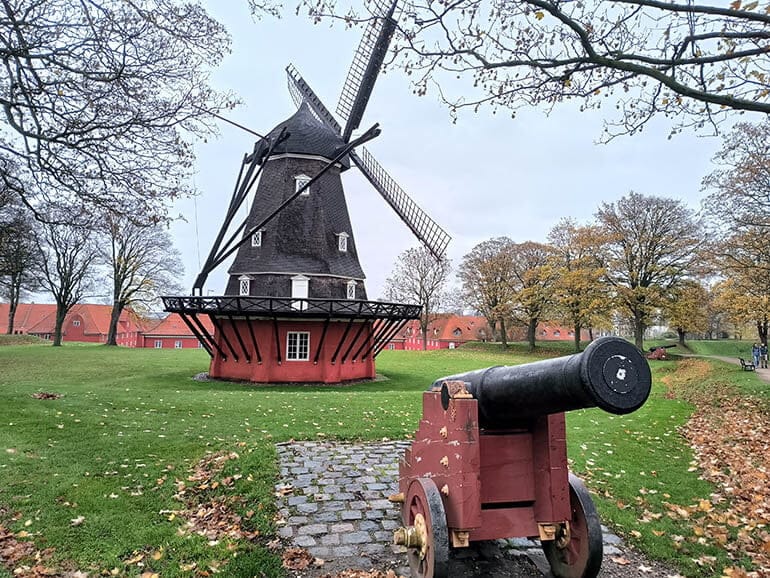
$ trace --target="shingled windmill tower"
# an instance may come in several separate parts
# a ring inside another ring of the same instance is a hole
[[[423,244],[440,259],[450,239],[446,232],[413,202],[364,147],[356,148],[379,134],[376,125],[354,140],[352,136],[361,121],[395,28],[395,2],[378,6],[357,50],[336,110],[339,120],[325,107],[292,65],[287,68],[290,93],[299,110],[255,143],[253,151],[244,158],[226,216],[208,258],[194,284],[192,296],[163,298],[167,311],[178,313],[211,355],[211,377],[262,382],[338,382],[375,377],[375,357],[406,322],[419,316],[420,305],[369,301],[340,175],[354,164]],[[203,286],[210,272],[235,254],[224,296],[203,296]],[[239,209],[253,193],[249,216],[238,225],[234,221]],[[215,330],[212,334],[200,318],[208,315]]]

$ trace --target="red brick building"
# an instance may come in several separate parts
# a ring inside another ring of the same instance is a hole
[[[118,326],[117,343],[122,346],[146,348],[200,348],[199,341],[176,313],[161,319],[150,319],[141,317],[130,311],[122,311]],[[112,306],[97,304],[76,304],[67,315],[63,327],[63,342],[76,342],[105,343],[108,335]],[[44,339],[52,339],[54,333],[56,306],[52,304],[18,304],[14,322],[14,333],[34,335]],[[7,334],[9,307],[7,303],[0,303],[0,333]]]
[[[484,316],[464,316],[447,314],[436,316],[429,324],[427,335],[427,350],[456,348],[469,341],[488,341],[494,339],[494,334]],[[419,319],[408,322],[390,341],[386,349],[397,350],[422,350],[423,346],[422,337],[420,330]],[[574,334],[574,330],[552,323],[539,323],[536,332],[536,340],[541,341],[572,341]],[[526,328],[515,328],[509,331],[509,341],[526,341]],[[581,340],[585,341],[589,340],[588,332],[584,330]]]

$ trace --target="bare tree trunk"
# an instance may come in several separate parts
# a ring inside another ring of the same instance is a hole
[[[57,304],[55,324],[54,333],[53,346],[62,346],[62,334],[63,326],[67,311],[61,304]]]
[[[17,275],[11,274],[9,300],[9,308],[8,321],[7,334],[14,334],[15,316],[20,298],[21,290],[21,276]]]
[[[683,328],[677,326],[678,342],[683,348],[685,345],[685,332]]]
[[[592,341],[593,341],[594,337],[593,332],[593,328],[591,327],[590,326],[588,330],[589,332],[589,340]]]
[[[117,333],[119,320],[124,307],[117,301],[115,301],[112,308],[110,322],[106,344],[110,346],[117,346]]]
[[[574,344],[575,352],[580,352],[581,350],[580,346],[581,340],[581,332],[582,328],[580,323],[576,323],[574,326]]]
[[[501,345],[504,350],[508,347],[505,320],[501,318],[499,321],[500,323],[500,335]]]
[[[13,334],[14,326],[15,319],[16,307],[12,302],[9,305],[8,321],[7,334],[9,335]]]
[[[768,333],[768,322],[767,318],[762,320],[757,320],[757,328],[759,340],[763,343],[767,343]]]
[[[635,344],[640,350],[644,350],[643,343],[644,333],[645,329],[645,325],[643,321],[638,318],[634,318],[634,332]]]
[[[530,318],[528,323],[527,332],[527,339],[529,346],[529,350],[534,350],[536,343],[536,331],[538,320],[537,318]]]

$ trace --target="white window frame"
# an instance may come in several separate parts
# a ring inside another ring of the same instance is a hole
[[[158,349],[163,347],[163,340],[161,339],[156,339],[154,343],[154,348]]]
[[[310,177],[304,174],[300,174],[295,176],[295,192],[299,191],[305,184],[312,180]],[[302,192],[300,196],[310,196],[310,186]]]
[[[75,327],[79,327],[81,324],[80,320],[76,320],[78,319],[74,320],[73,319],[72,325]]]
[[[356,287],[357,283],[353,280],[349,280],[346,286],[347,291],[346,294],[348,300],[356,300]]]
[[[250,285],[251,279],[249,276],[243,275],[238,278],[239,284],[239,296],[246,296],[250,295]]]
[[[310,345],[310,332],[306,331],[287,331],[286,348],[286,361],[309,361]]]
[[[251,237],[251,246],[254,247],[261,247],[262,245],[262,230],[258,230],[253,233]]]
[[[304,299],[308,299],[309,291],[309,277],[302,275],[296,275],[291,278],[292,285],[291,292],[291,297],[295,299],[303,299],[302,301],[292,301],[292,308],[296,310],[306,310],[308,305]]]
[[[341,252],[347,252],[348,248],[348,239],[349,235],[344,232],[337,234],[338,240],[338,250]]]
[[[175,349],[179,349],[183,348],[183,344],[182,340],[175,340],[175,341],[174,345]]]

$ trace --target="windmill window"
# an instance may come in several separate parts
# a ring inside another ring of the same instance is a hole
[[[355,281],[351,280],[347,283],[347,299],[348,299],[352,300],[356,298],[356,287],[357,283]]]
[[[256,231],[252,234],[251,239],[251,246],[254,247],[261,247],[262,243],[262,231],[260,230],[261,231]]]
[[[462,334],[462,330],[459,328],[455,328],[454,332],[453,330],[453,335],[455,336],[459,336]]]
[[[183,346],[183,344],[181,340],[176,340],[174,345],[176,349],[181,349]]]
[[[239,295],[244,296],[248,296],[250,293],[250,283],[251,279],[247,276],[240,276],[239,279]]]
[[[162,348],[163,346],[163,341],[161,340],[155,340],[154,345],[155,348]]]
[[[306,310],[308,305],[304,300],[308,298],[309,290],[309,278],[302,275],[298,275],[291,278],[292,286],[291,298],[302,299],[302,301],[292,301],[292,308],[296,310]]]
[[[73,326],[75,327],[79,327],[81,323],[80,324],[80,320],[74,320],[72,323]]]
[[[309,332],[287,332],[287,339],[286,360],[306,361],[309,360]]]
[[[306,175],[302,174],[295,177],[295,192],[297,192],[310,182],[312,180]],[[310,186],[301,193],[301,196],[310,196]]]
[[[347,252],[348,246],[348,239],[349,235],[343,232],[338,234],[338,250],[341,252]]]

